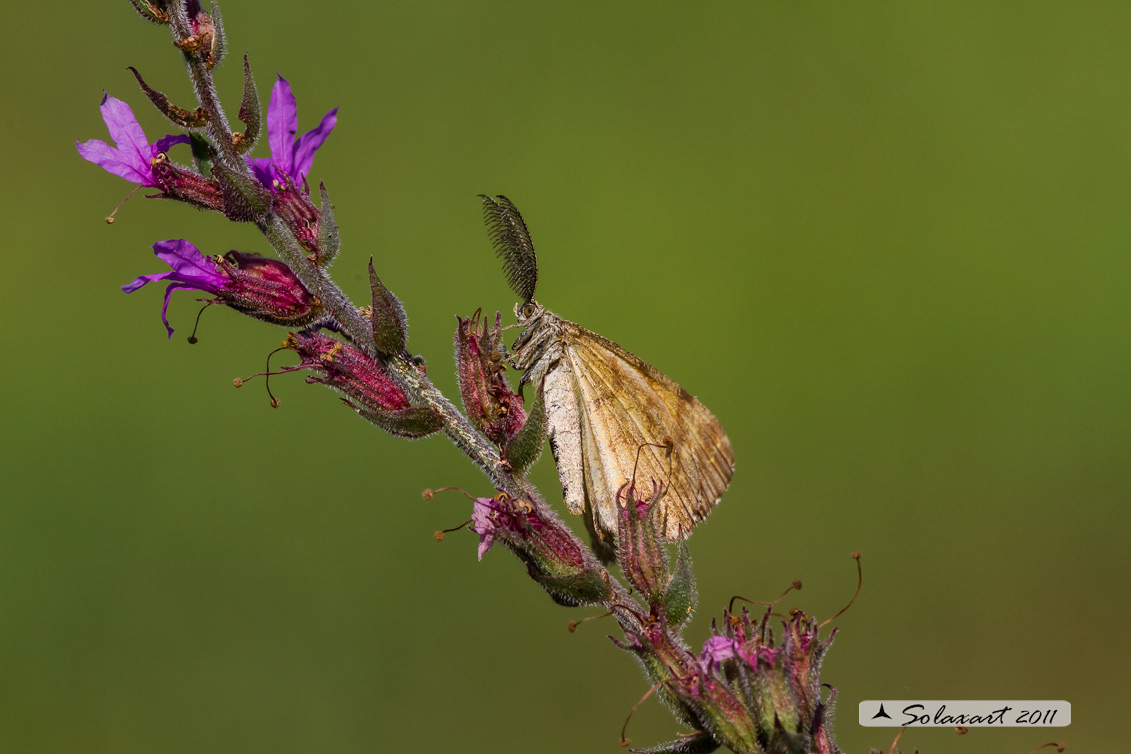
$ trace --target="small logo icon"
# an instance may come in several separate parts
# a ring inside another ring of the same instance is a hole
[[[891,719],[884,709],[883,703],[881,701],[878,712],[872,716],[872,719],[882,718]]]

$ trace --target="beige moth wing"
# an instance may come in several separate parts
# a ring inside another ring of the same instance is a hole
[[[718,502],[728,486],[733,473],[734,460],[730,442],[717,419],[703,404],[680,387],[675,381],[615,343],[573,323],[562,320],[562,347],[577,395],[585,483],[598,535],[616,534],[617,490],[635,474],[637,495],[651,488],[652,479],[664,485],[656,519],[662,533],[671,540],[685,538]]]

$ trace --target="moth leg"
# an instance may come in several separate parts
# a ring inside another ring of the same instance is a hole
[[[549,440],[562,487],[564,501],[568,509],[575,514],[581,514],[585,508],[585,490],[579,406],[573,383],[573,376],[567,361],[563,358],[546,371],[542,387],[546,410]]]

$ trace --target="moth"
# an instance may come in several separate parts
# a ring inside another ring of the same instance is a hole
[[[608,553],[616,541],[618,503],[616,494],[624,483],[635,481],[637,493],[652,489],[649,479],[662,484],[653,519],[659,532],[671,541],[685,538],[719,501],[731,479],[735,462],[730,442],[717,418],[699,401],[662,372],[610,340],[550,312],[534,299],[537,277],[537,259],[529,231],[519,211],[508,198],[480,195],[490,236],[510,286],[522,300],[513,307],[521,330],[511,349],[510,364],[524,372],[520,386],[531,384],[541,391],[549,441],[568,510],[583,515],[598,547]]]

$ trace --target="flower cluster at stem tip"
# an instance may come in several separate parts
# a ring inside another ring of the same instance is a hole
[[[221,302],[261,319],[285,325],[304,325],[317,318],[317,301],[287,266],[279,261],[233,251],[222,257],[207,257],[186,239],[173,239],[153,244],[154,253],[170,267],[169,271],[140,276],[121,289],[130,294],[150,282],[169,280],[161,315],[170,338],[174,331],[166,316],[172,291],[176,289],[196,290],[218,296]],[[81,157],[132,183],[163,191],[154,197],[176,199],[223,212],[222,190],[216,179],[170,163],[167,154],[174,145],[191,143],[188,135],[166,135],[150,143],[129,105],[105,93],[99,108],[114,145],[95,139],[75,143]],[[298,137],[297,103],[288,82],[280,76],[273,87],[266,121],[270,158],[246,157],[248,168],[262,186],[276,195],[295,194],[299,204],[308,203],[309,191],[306,181],[316,152],[326,141],[337,122],[337,107],[325,114],[317,127]],[[306,214],[317,221],[318,211],[311,206]]]

